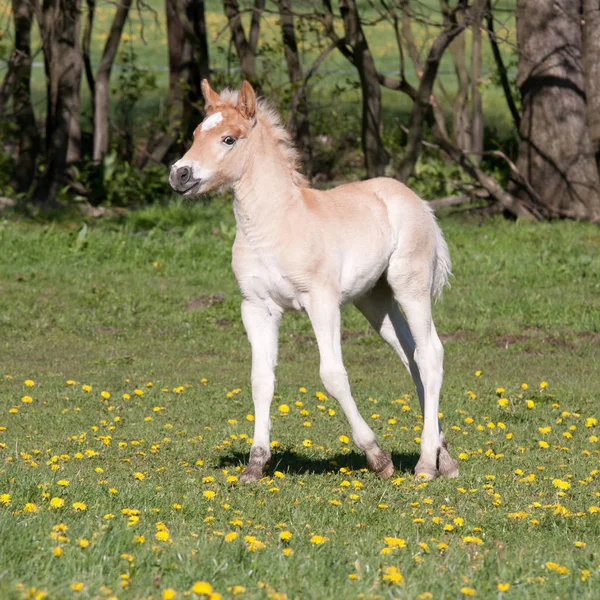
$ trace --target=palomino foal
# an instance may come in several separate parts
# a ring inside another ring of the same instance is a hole
[[[202,85],[208,115],[195,131],[191,149],[171,167],[170,184],[178,192],[188,195],[205,193],[221,186],[232,185],[234,194],[233,207],[237,225],[231,263],[242,294],[242,317],[252,349],[252,391],[255,410],[255,427],[249,462],[240,479],[246,482],[259,480],[270,457],[270,407],[274,392],[279,326],[285,310],[304,310],[312,322],[320,354],[320,376],[328,394],[337,399],[350,424],[354,442],[365,453],[369,467],[386,479],[394,470],[390,452],[380,449],[374,433],[359,413],[351,392],[340,346],[340,305],[352,301],[397,353],[415,381],[424,418],[420,458],[416,466],[416,475],[430,480],[439,474],[449,477],[458,476],[458,464],[450,455],[438,419],[439,394],[443,375],[443,349],[432,320],[430,297],[439,295],[447,281],[451,266],[447,245],[428,206],[409,189],[394,179],[382,178],[352,183],[327,191],[312,190],[297,169],[297,154],[277,115],[263,101],[257,101],[252,87],[245,81],[239,92],[225,91],[218,95],[205,80]]]

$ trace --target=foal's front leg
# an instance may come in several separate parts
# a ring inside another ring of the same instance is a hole
[[[244,300],[242,304],[242,318],[252,349],[252,370],[251,375],[252,393],[255,410],[254,436],[248,464],[239,480],[247,483],[257,481],[262,477],[264,467],[270,458],[270,407],[274,393],[275,379],[274,371],[277,360],[278,332],[283,310],[272,302],[268,304],[257,301]]]
[[[320,354],[320,375],[327,392],[337,400],[350,424],[354,442],[366,455],[369,468],[377,473],[383,478],[389,478],[393,473],[394,469],[390,453],[381,449],[378,444],[374,433],[362,417],[352,396],[346,371],[343,365],[340,336],[340,309],[336,298],[326,294],[316,294],[311,297],[310,305],[307,309],[316,336]]]

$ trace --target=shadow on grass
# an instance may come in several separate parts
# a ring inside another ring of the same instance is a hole
[[[339,453],[327,458],[310,458],[299,454],[292,450],[288,449],[274,452],[265,471],[265,475],[272,475],[275,470],[292,474],[321,474],[339,470],[342,466],[352,470],[359,470],[368,466],[364,455],[355,451],[343,454]],[[419,455],[415,453],[401,453],[393,452],[392,458],[396,471],[413,471],[419,459]],[[249,453],[233,452],[226,456],[222,456],[219,461],[219,467],[234,466],[238,464],[246,465],[249,459]]]

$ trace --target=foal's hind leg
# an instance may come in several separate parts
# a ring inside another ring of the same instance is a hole
[[[425,410],[426,396],[419,366],[415,358],[415,341],[407,322],[399,309],[391,289],[387,282],[381,280],[375,288],[357,302],[357,306],[384,340],[389,343],[399,356],[412,377],[416,387],[422,411],[425,417]],[[456,477],[458,473],[458,463],[450,457],[447,448],[446,440],[438,421],[439,441],[439,449],[436,460],[426,460],[423,453],[416,469],[417,476],[421,475],[431,479],[438,473],[447,477]],[[434,415],[437,422],[437,407]],[[425,434],[425,430],[422,437],[423,441]]]
[[[369,468],[377,473],[383,478],[389,478],[393,473],[394,469],[390,453],[381,449],[378,444],[374,433],[361,416],[351,393],[347,375],[342,358],[340,336],[340,311],[337,299],[326,294],[315,294],[306,308],[315,332],[320,354],[320,375],[327,392],[337,400],[350,424],[354,442],[366,455]]]

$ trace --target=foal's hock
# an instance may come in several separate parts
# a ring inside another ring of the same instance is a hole
[[[340,305],[351,301],[397,353],[415,382],[424,418],[420,458],[416,466],[416,475],[430,480],[437,475],[457,477],[459,464],[448,453],[446,440],[438,420],[439,396],[443,375],[443,349],[431,317],[431,297],[440,295],[452,268],[447,245],[429,207],[408,188],[394,179],[380,178],[343,185],[328,191],[313,190],[298,170],[298,155],[277,114],[263,101],[257,100],[251,86],[245,81],[239,91],[214,92],[206,80],[202,84],[207,116],[195,131],[192,146],[171,168],[170,185],[184,195],[202,194],[228,184],[233,187],[233,207],[237,225],[231,263],[242,294],[242,316],[252,349],[252,391],[255,408],[255,427],[249,462],[240,479],[247,482],[259,480],[270,457],[270,407],[274,392],[279,326],[283,313],[289,309],[306,311],[314,328],[320,355],[320,375],[328,394],[336,398],[350,423],[355,444],[366,454],[369,467],[383,477],[390,477],[394,470],[390,453],[379,447],[375,435],[361,415],[352,396],[342,358],[340,339]]]

